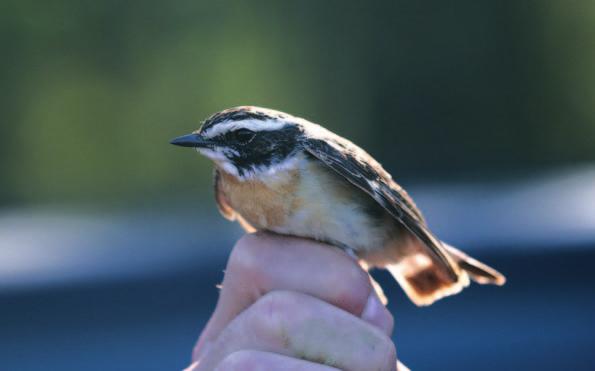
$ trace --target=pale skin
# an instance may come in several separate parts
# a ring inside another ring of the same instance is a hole
[[[234,248],[227,265],[218,303],[193,352],[192,364],[185,371],[258,371],[262,370],[321,371],[341,370],[348,371],[395,371],[397,367],[396,350],[391,338],[394,318],[382,303],[367,272],[351,257],[337,248],[308,240],[260,233],[245,235]],[[398,370],[406,370],[401,364]]]

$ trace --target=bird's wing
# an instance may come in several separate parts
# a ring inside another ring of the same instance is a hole
[[[459,269],[441,243],[428,228],[421,213],[405,190],[392,180],[391,176],[383,169],[381,165],[362,149],[349,141],[333,134],[324,129],[322,131],[317,128],[317,132],[321,132],[325,135],[305,136],[303,146],[307,152],[322,162],[353,184],[369,195],[392,216],[400,222],[414,235],[419,238],[434,256],[444,263],[453,279],[457,279]]]
[[[253,233],[256,229],[231,207],[228,202],[223,193],[220,186],[221,178],[218,167],[215,167],[214,172],[214,189],[215,199],[219,210],[222,215],[227,219],[231,221],[237,220],[247,233]]]

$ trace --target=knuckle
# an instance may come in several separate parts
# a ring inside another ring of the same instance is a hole
[[[230,255],[227,265],[224,280],[226,284],[233,283],[243,291],[248,290],[254,297],[258,297],[264,292],[270,290],[274,285],[273,278],[273,270],[270,265],[275,261],[275,253],[271,247],[276,244],[274,239],[270,234],[259,232],[246,234],[237,241]]]
[[[290,306],[290,302],[292,299],[293,294],[289,292],[285,291],[271,291],[262,296],[254,305],[256,312],[261,316],[271,317],[273,319],[283,314],[288,307]]]
[[[260,261],[259,257],[260,253],[260,248],[263,242],[259,236],[251,234],[247,234],[237,241],[230,255],[227,268],[228,271],[254,272],[260,270]]]
[[[331,301],[338,306],[355,315],[358,316],[362,313],[372,289],[368,276],[361,268],[355,266],[340,274],[333,275],[332,281],[329,286],[333,288]]]
[[[261,331],[269,335],[280,336],[284,336],[287,322],[290,318],[292,308],[296,302],[296,294],[285,291],[271,291],[260,298],[252,307],[253,323]]]

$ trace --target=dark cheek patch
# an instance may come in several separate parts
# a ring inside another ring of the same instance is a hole
[[[299,133],[295,127],[288,126],[280,130],[258,133],[254,139],[249,143],[245,145],[237,145],[233,148],[240,154],[231,159],[238,169],[239,175],[243,175],[250,170],[256,167],[267,167],[281,162],[294,153],[298,148],[297,138]]]

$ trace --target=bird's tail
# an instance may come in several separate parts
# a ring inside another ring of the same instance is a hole
[[[471,257],[459,250],[443,242],[442,241],[443,246],[447,248],[451,256],[463,271],[467,273],[472,280],[480,284],[491,284],[501,286],[505,284],[506,280],[505,276],[496,270],[481,262]]]
[[[422,249],[413,249],[411,253],[400,259],[397,264],[384,265],[398,282],[410,299],[418,306],[426,306],[444,297],[458,293],[465,287],[469,285],[470,279],[481,284],[488,284],[503,285],[506,280],[504,276],[492,268],[468,256],[456,248],[443,243],[443,245],[459,268],[456,279],[452,277],[444,264],[428,254]]]

